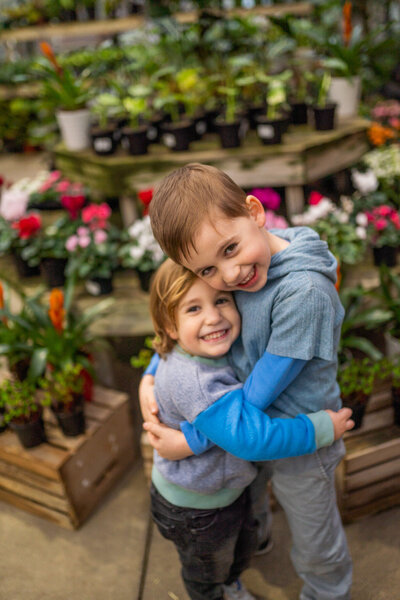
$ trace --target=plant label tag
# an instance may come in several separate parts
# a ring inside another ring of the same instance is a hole
[[[157,137],[158,131],[156,127],[152,126],[150,126],[147,131],[147,139],[151,141],[156,139]]]
[[[121,140],[121,145],[123,149],[128,150],[129,148],[129,141],[127,137],[123,136]]]
[[[174,148],[176,145],[176,139],[174,135],[169,133],[163,135],[163,143],[169,148]]]
[[[92,295],[92,296],[96,296],[100,295],[100,291],[101,291],[99,283],[91,280],[89,280],[85,282],[85,287],[88,293]]]
[[[260,137],[261,138],[268,139],[272,139],[274,136],[274,130],[273,126],[269,125],[258,125],[257,128],[257,132]]]
[[[94,140],[94,149],[98,152],[107,152],[111,150],[112,146],[112,140],[109,138],[103,137],[105,138],[98,138]]]
[[[199,135],[204,135],[207,130],[207,125],[205,121],[201,120],[202,121],[198,121],[195,126],[196,133]]]
[[[249,128],[249,122],[247,119],[243,119],[241,122],[239,129],[239,135],[240,139],[243,139],[245,136]]]

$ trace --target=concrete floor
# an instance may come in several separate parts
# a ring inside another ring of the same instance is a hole
[[[33,516],[5,503],[0,503],[0,600],[188,600],[180,579],[177,555],[173,545],[162,538],[149,523],[149,507],[148,488],[139,459],[132,469],[105,499],[86,523],[77,531],[68,531],[38,517]],[[400,506],[345,526],[354,563],[354,579],[353,600],[400,600]],[[243,576],[248,588],[262,600],[297,600],[301,584],[289,562],[290,538],[283,512],[279,509],[274,515],[273,533],[274,549],[269,555],[254,559],[250,569]],[[38,155],[16,157],[3,155],[0,159],[0,175],[14,181],[46,167],[45,157]],[[122,367],[118,381],[124,382],[119,389],[129,392],[137,437],[140,429],[137,417],[137,401],[134,382],[127,382],[127,369]]]

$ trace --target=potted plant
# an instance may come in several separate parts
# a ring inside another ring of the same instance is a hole
[[[4,411],[4,420],[17,435],[22,445],[26,448],[32,448],[46,441],[46,438],[42,416],[42,408],[47,401],[38,399],[36,384],[31,380],[27,379],[23,381],[15,380],[4,380],[0,385],[0,405]]]
[[[379,363],[374,363],[369,358],[352,358],[339,366],[338,373],[338,382],[340,387],[343,406],[353,409],[352,418],[355,424],[353,430],[357,429],[361,427],[363,418],[368,400],[371,394],[379,366]]]
[[[123,105],[128,115],[129,120],[128,125],[122,129],[122,134],[121,145],[132,155],[139,155],[146,154],[148,149],[148,126],[143,123],[143,119],[148,120],[149,114],[148,102],[146,97],[127,97],[122,100]],[[135,91],[135,87],[131,86],[131,92]]]
[[[379,269],[380,283],[379,289],[375,290],[374,294],[377,299],[389,313],[388,323],[388,327],[385,333],[386,351],[386,355],[390,358],[400,355],[400,277],[392,271],[387,265],[381,264]]]
[[[130,268],[135,269],[139,278],[141,288],[145,291],[149,291],[150,281],[152,275],[166,257],[153,236],[149,216],[145,216],[144,218],[136,221],[127,231],[123,232],[122,243],[118,253],[121,263],[124,268]]]
[[[39,385],[43,393],[44,402],[51,407],[65,436],[76,436],[85,433],[84,395],[83,397],[84,381],[82,375],[83,367],[79,364],[66,363],[61,369],[48,369],[45,377],[40,378]]]
[[[90,132],[92,148],[97,155],[110,155],[114,154],[117,148],[117,142],[115,134],[115,126],[110,122],[110,118],[121,111],[121,102],[114,94],[106,92],[98,95],[91,107],[91,112],[96,116],[98,121],[96,125],[91,128]]]
[[[0,216],[0,254],[11,253],[17,272],[20,277],[29,277],[39,275],[39,258],[37,257],[28,262],[24,255],[25,250],[40,233],[42,225],[41,219],[39,215],[34,213],[26,213],[24,216],[12,222],[8,221]]]
[[[367,233],[373,250],[374,264],[378,266],[382,264],[392,267],[396,265],[397,249],[400,242],[400,215],[398,211],[387,204],[383,204],[365,212],[368,222]]]
[[[394,357],[382,359],[381,366],[379,375],[381,379],[390,379],[391,383],[391,390],[394,413],[394,423],[400,427],[400,356],[394,356]]]
[[[93,295],[101,295],[111,293],[113,289],[112,280],[113,274],[118,266],[118,250],[120,234],[119,230],[108,221],[112,211],[107,203],[99,204],[90,204],[83,209],[80,218],[74,222],[75,228],[65,242],[65,246],[68,253],[68,264],[66,270],[66,276],[73,276],[86,282],[86,289]]]
[[[265,116],[260,116],[256,117],[257,127],[257,133],[262,143],[268,145],[281,143],[282,139],[282,135],[286,129],[288,122],[288,118],[284,113],[284,109],[287,99],[286,85],[292,75],[290,70],[286,70],[278,75],[270,76],[265,77],[268,86],[267,91],[267,112]]]
[[[331,75],[328,71],[324,71],[322,75],[317,75],[315,79],[317,83],[317,91],[316,104],[312,106],[314,117],[315,129],[319,131],[332,130],[335,126],[335,122],[336,104],[332,102],[328,102],[328,94],[331,82]]]
[[[86,105],[91,96],[90,82],[82,77],[76,75],[69,69],[60,65],[51,46],[46,42],[40,42],[40,48],[47,62],[39,62],[41,74],[45,76],[42,83],[43,89],[43,95],[47,102],[56,108],[56,116],[61,132],[63,141],[69,150],[78,151],[89,147],[90,143],[89,131],[90,123],[90,112]]]
[[[240,86],[245,84],[247,80],[240,77],[243,66],[243,63],[240,57],[233,57],[228,59],[224,76],[216,89],[220,102],[224,108],[220,115],[216,118],[215,123],[222,147],[227,148],[239,147],[247,131],[248,123],[239,112],[240,90]]]

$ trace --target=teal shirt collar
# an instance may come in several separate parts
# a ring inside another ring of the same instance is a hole
[[[229,365],[228,360],[226,355],[222,357],[218,358],[210,358],[192,355],[188,353],[184,350],[176,343],[174,350],[180,354],[193,361],[214,367],[224,367]]]

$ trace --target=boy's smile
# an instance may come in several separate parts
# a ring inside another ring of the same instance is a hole
[[[191,270],[215,289],[228,291],[241,290],[252,292],[258,291],[265,286],[271,258],[270,240],[271,236],[264,227],[265,219],[264,209],[259,201],[253,196],[248,196],[246,202],[249,212],[248,216],[231,218],[216,209],[210,219],[201,224],[194,241],[194,249],[188,257],[181,259],[184,266]]]
[[[176,340],[183,349],[190,354],[210,358],[219,358],[226,354],[240,333],[240,317],[231,294],[213,289],[205,281],[197,279],[178,305],[176,312],[176,326],[173,330],[168,332],[171,337]]]

